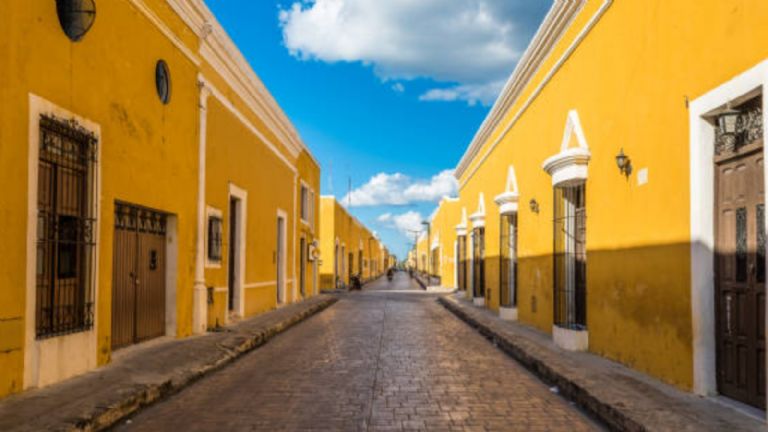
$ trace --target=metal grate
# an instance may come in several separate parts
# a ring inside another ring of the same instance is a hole
[[[458,236],[457,247],[457,261],[458,269],[457,273],[458,279],[457,283],[459,290],[466,291],[467,281],[467,248],[466,241],[467,243],[466,235]]]
[[[483,227],[473,228],[473,293],[474,297],[485,297],[485,231]]]
[[[36,290],[36,337],[40,339],[87,330],[93,327],[93,259],[95,247],[95,220],[92,197],[94,172],[96,160],[96,136],[73,122],[43,115],[40,119],[40,138],[38,180],[38,208]]]
[[[586,226],[585,189],[584,184],[555,188],[554,243],[554,316],[555,324],[561,327],[577,330],[586,329]]]
[[[500,268],[501,306],[506,307],[515,307],[517,304],[517,214],[506,214],[501,216],[500,223]]]

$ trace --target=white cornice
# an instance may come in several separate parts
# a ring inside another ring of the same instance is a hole
[[[568,114],[565,128],[561,145],[561,149],[559,153],[549,158],[543,163],[542,168],[552,177],[553,185],[556,186],[573,182],[586,180],[588,173],[588,165],[591,155],[588,143],[584,134],[577,110],[571,110]],[[568,148],[574,136],[576,139],[577,147]]]
[[[170,42],[180,50],[182,54],[186,56],[191,62],[197,66],[202,62],[193,49],[191,49],[169,28],[145,2],[144,0],[129,0],[132,5],[140,12],[162,33],[167,37]]]
[[[454,175],[459,179],[466,174],[470,166],[489,139],[494,130],[498,128],[511,107],[518,101],[523,91],[528,85],[559,40],[568,28],[587,0],[556,0],[528,48],[518,64],[499,97],[454,171]],[[603,0],[603,4],[581,31],[558,61],[549,71],[517,113],[505,126],[499,135],[491,144],[467,177],[460,184],[460,188],[464,186],[474,174],[482,163],[505,136],[575,50],[612,4],[614,0]]]
[[[292,157],[297,157],[301,151],[305,151],[315,164],[319,164],[302,140],[293,125],[253,70],[237,47],[220,24],[203,0],[166,0],[169,5],[200,39],[199,54],[227,83],[245,104],[271,131]]]

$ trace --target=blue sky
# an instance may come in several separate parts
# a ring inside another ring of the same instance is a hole
[[[334,194],[341,201],[347,195],[349,178],[353,188],[351,212],[378,234],[392,251],[403,258],[413,239],[407,230],[417,228],[420,220],[429,216],[442,194],[455,194],[455,184],[448,171],[454,168],[487,113],[493,101],[552,2],[545,0],[270,0],[210,0],[206,2],[292,122],[322,167],[322,195]]]

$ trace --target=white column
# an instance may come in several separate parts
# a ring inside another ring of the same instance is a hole
[[[207,101],[210,91],[201,76],[198,84],[200,89],[199,100],[199,150],[197,219],[196,246],[195,275],[193,298],[193,334],[202,334],[207,331],[207,290],[205,278],[205,228],[206,222],[205,217],[206,185],[206,154],[207,132]]]

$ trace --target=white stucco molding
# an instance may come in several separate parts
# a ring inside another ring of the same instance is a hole
[[[477,208],[476,212],[469,216],[473,228],[480,228],[485,226],[485,215],[486,217],[484,194],[481,192],[479,196],[478,208]]]
[[[439,231],[433,235],[431,243],[431,250],[435,250],[435,249],[439,248],[440,242],[440,240]]]
[[[505,191],[495,197],[494,201],[499,207],[500,214],[504,215],[517,213],[518,209],[519,194],[517,181],[514,167],[510,164],[508,171],[507,181]]]
[[[456,230],[457,236],[466,236],[467,234],[468,223],[467,212],[465,207],[463,207],[462,210],[462,218],[459,224],[457,224],[455,228]]]
[[[554,325],[552,329],[553,339],[556,346],[568,351],[587,351],[589,346],[589,334],[587,330],[576,330],[568,329]]]
[[[543,163],[542,167],[552,178],[552,182],[553,186],[560,186],[586,180],[588,175],[588,165],[591,155],[581,124],[577,110],[571,110],[568,114],[564,134],[559,153],[549,158]],[[573,136],[575,136],[578,147],[568,148]]]

